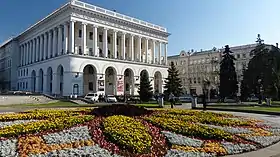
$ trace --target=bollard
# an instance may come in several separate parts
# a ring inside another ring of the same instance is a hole
[[[197,97],[194,97],[192,100],[192,109],[195,109],[197,106]]]

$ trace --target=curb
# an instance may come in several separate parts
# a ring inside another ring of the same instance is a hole
[[[264,111],[248,110],[234,109],[219,108],[215,108],[211,107],[212,108],[206,108],[206,110],[211,110],[226,111],[238,112],[249,113],[262,114],[271,115],[275,115],[280,116],[280,112],[276,112]],[[191,109],[198,110],[203,110],[203,108],[193,108]]]

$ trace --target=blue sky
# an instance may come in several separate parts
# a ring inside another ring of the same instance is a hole
[[[153,23],[166,27],[171,34],[169,38],[168,55],[176,55],[182,50],[187,50],[194,49],[199,51],[201,49],[210,49],[215,46],[219,48],[227,44],[233,46],[254,43],[256,36],[259,32],[266,43],[273,44],[280,41],[280,0],[82,0],[104,8],[109,9]],[[13,35],[17,35],[28,27],[47,15],[68,1],[69,0],[1,0],[0,5],[0,17],[1,21],[0,30],[0,43]]]

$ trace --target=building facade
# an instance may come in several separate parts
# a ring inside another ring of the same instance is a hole
[[[36,92],[54,95],[67,96],[74,94],[82,96],[89,92],[100,92],[105,94],[122,95],[126,94],[137,95],[140,81],[140,77],[142,73],[147,72],[155,91],[163,92],[163,79],[167,77],[167,47],[169,34],[165,28],[134,18],[79,1],[71,1],[49,15],[29,28],[13,40],[17,43],[18,51],[13,52],[18,55],[17,64],[17,90]]]
[[[218,92],[219,80],[219,70],[220,66],[219,64],[222,58],[222,52],[225,50],[222,48],[220,49],[214,48],[212,50],[200,51],[199,52],[189,51],[190,52],[181,51],[179,55],[169,56],[168,59],[169,65],[172,61],[180,72],[180,76],[185,93],[194,94],[198,94],[198,95],[202,94],[202,83],[204,79],[209,80],[211,84],[211,88]],[[229,47],[235,57],[236,58],[235,65],[237,75],[237,79],[240,85],[242,78],[242,74],[243,68],[246,68],[250,60],[253,56],[252,50],[258,45],[256,44],[251,44],[247,45],[243,45],[241,46]],[[237,92],[240,93],[240,90]]]

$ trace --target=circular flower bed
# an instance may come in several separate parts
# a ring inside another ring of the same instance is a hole
[[[0,156],[38,157],[51,156],[90,156],[113,157],[123,156],[124,157],[158,157],[193,156],[221,156],[246,152],[256,150],[273,144],[280,141],[280,126],[267,122],[249,118],[236,116],[229,114],[187,110],[170,109],[150,110],[134,106],[126,105],[114,105],[99,108],[56,110],[34,110],[18,113],[0,114]]]

